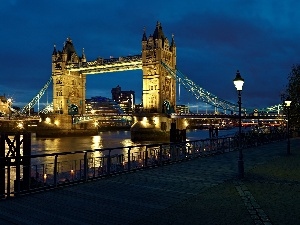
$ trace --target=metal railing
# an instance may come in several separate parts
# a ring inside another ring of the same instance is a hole
[[[23,194],[57,187],[73,183],[84,182],[90,180],[104,177],[119,173],[123,173],[144,168],[156,167],[180,161],[189,160],[200,157],[205,157],[228,152],[234,151],[238,149],[238,136],[234,135],[230,137],[223,137],[188,141],[177,143],[167,143],[149,144],[114,148],[110,148],[48,154],[41,154],[26,156],[0,158],[0,164],[5,165],[0,167],[0,169],[5,170],[6,185],[4,193],[0,193],[3,199]],[[242,133],[242,148],[254,147],[276,141],[283,140],[286,138],[286,133],[283,131],[280,132],[260,133],[251,132]],[[21,166],[20,171],[28,171],[28,167],[30,167],[31,176],[29,181],[25,181],[22,172],[20,179],[16,179],[16,173],[17,165]],[[23,162],[29,162],[28,166]]]

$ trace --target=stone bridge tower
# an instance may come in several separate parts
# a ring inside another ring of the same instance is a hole
[[[71,39],[68,37],[64,44],[62,51],[58,51],[55,45],[52,55],[52,70],[53,92],[53,113],[41,116],[42,120],[38,125],[37,130],[37,136],[50,136],[77,135],[88,134],[95,135],[98,133],[96,128],[92,123],[74,124],[73,115],[84,114],[85,112],[86,84],[86,74],[82,74],[78,71],[71,71],[70,68],[79,68],[82,63],[86,63],[86,58],[83,50],[82,56],[80,58],[77,54]]]
[[[86,57],[83,51],[82,57],[79,57],[76,52],[71,39],[67,38],[62,51],[57,51],[55,45],[53,50],[52,59],[52,67],[53,89],[53,109],[54,113],[59,114],[67,115],[78,114],[85,114],[85,99],[86,75],[76,71],[72,72],[67,70],[67,67],[79,65],[83,62],[86,62]]]
[[[161,63],[162,60],[167,66],[175,71],[176,63],[176,48],[173,35],[172,37],[171,44],[165,36],[163,32],[161,24],[158,21],[154,33],[147,38],[145,30],[142,39],[142,59],[143,81],[143,94],[142,92],[143,107],[145,111],[156,113],[169,113],[174,112],[176,105],[176,79],[169,74]]]
[[[165,37],[161,24],[157,22],[156,27],[152,35],[147,38],[145,29],[142,38],[142,60],[143,82],[143,86],[142,101],[143,105],[142,110],[134,114],[134,120],[135,122],[131,128],[131,138],[133,141],[154,140],[170,140],[170,135],[171,125],[174,124],[181,130],[183,125],[182,121],[172,121],[170,117],[170,113],[175,112],[176,104],[176,79],[164,67],[161,62],[163,62],[171,69],[175,70],[176,66],[176,47],[173,35],[171,42]]]

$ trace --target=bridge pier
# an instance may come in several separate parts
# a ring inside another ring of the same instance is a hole
[[[171,139],[171,133],[170,131],[175,129],[180,130],[185,130],[186,128],[185,120],[180,118],[176,119],[171,119],[168,115],[161,113],[151,113],[142,112],[134,114],[134,123],[130,129],[131,133],[131,141],[165,141],[169,142]]]
[[[41,121],[38,125],[36,131],[36,136],[39,137],[51,137],[72,136],[76,136],[97,135],[98,133],[98,129],[96,125],[91,121],[84,123],[74,124],[73,121],[72,115],[56,114],[43,114],[45,115],[41,115]]]

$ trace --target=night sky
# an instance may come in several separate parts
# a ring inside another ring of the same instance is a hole
[[[161,22],[165,36],[170,40],[173,33],[177,48],[177,68],[189,78],[208,91],[223,99],[233,102],[237,102],[237,95],[233,82],[236,70],[240,71],[242,76],[245,80],[242,98],[243,106],[260,108],[280,104],[280,94],[285,88],[292,65],[299,63],[300,43],[300,2],[296,0],[251,0],[212,0],[208,1],[192,0],[175,0],[169,1],[153,0],[149,1],[133,0],[128,1],[120,0],[111,1],[93,0],[53,0],[49,1],[23,0],[1,0],[0,11],[1,26],[0,39],[1,43],[0,60],[1,64],[0,71],[1,80],[0,85],[0,95],[5,95],[13,98],[15,106],[23,106],[31,100],[40,90],[51,75],[51,55],[55,43],[58,50],[62,50],[64,41],[69,37],[72,39],[78,55],[80,56],[84,47],[87,60],[91,61],[99,57],[105,58],[141,54],[141,42],[144,26],[147,36],[153,34],[157,21]],[[122,72],[87,76],[87,97],[98,96],[111,97],[111,88],[121,85],[122,90],[132,90],[136,92],[136,103],[140,102],[142,91],[142,70]],[[184,104],[205,106],[182,89],[179,104]],[[52,101],[52,85],[42,99],[41,104],[47,101]]]

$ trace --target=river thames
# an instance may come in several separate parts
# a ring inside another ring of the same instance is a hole
[[[72,137],[50,138],[37,138],[33,132],[32,137],[32,141],[31,150],[32,154],[56,153],[63,152],[90,150],[108,148],[121,147],[132,146],[142,144],[149,144],[154,142],[132,142],[130,137],[130,131],[110,131],[105,132],[100,132],[99,135],[94,136]],[[199,130],[195,129],[193,130],[187,130],[187,140],[196,140],[205,139],[209,137],[209,130]],[[230,134],[233,134],[238,130],[234,129],[228,130],[219,130],[219,136],[222,136]]]

